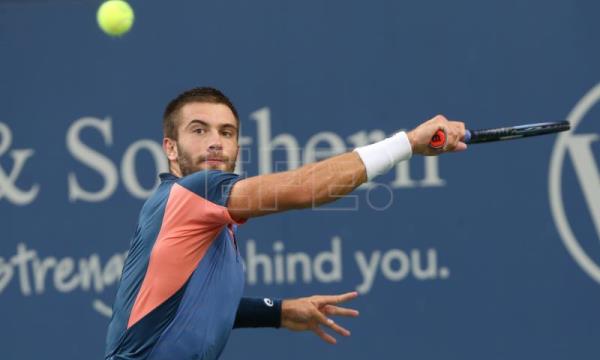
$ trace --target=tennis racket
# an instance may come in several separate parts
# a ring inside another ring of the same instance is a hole
[[[570,125],[568,121],[560,121],[558,122],[549,122],[528,124],[516,126],[476,130],[466,130],[463,142],[467,144],[471,144],[507,140],[549,134],[570,130]],[[446,143],[446,133],[442,130],[438,130],[430,142],[430,146],[435,149],[442,148]]]

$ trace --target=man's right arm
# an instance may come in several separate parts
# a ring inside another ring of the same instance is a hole
[[[400,139],[390,138],[369,146],[362,152],[355,151],[339,155],[316,163],[308,164],[294,170],[257,176],[239,181],[232,187],[227,206],[231,217],[238,220],[289,210],[318,206],[338,199],[349,193],[366,181],[377,175],[379,170],[393,166],[395,161],[399,161],[396,157],[401,158],[406,154],[398,154],[395,145],[399,148],[408,146],[409,158],[411,152],[426,155],[437,155],[444,152],[465,150],[467,146],[460,141],[464,138],[464,123],[448,121],[442,116],[437,116],[412,130]],[[440,128],[447,133],[447,143],[443,149],[435,150],[428,146],[431,138]]]
[[[349,152],[319,162],[306,165],[294,170],[257,176],[239,181],[232,188],[227,207],[233,219],[244,219],[287,210],[304,208],[320,205],[337,199],[355,189],[367,179],[365,168],[357,152]]]

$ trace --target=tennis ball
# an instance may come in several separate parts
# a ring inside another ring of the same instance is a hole
[[[134,21],[134,13],[132,8],[126,1],[120,0],[107,0],[98,8],[97,15],[97,21],[101,29],[107,34],[111,36],[121,36],[129,31]]]

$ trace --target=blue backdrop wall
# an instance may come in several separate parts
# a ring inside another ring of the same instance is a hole
[[[237,105],[241,114],[243,152],[238,171],[248,176],[296,167],[377,140],[397,130],[410,128],[440,112],[473,128],[569,119],[574,130],[563,135],[469,147],[468,152],[425,159],[417,156],[343,200],[319,210],[298,211],[252,220],[240,228],[241,251],[247,266],[247,295],[287,297],[358,290],[362,295],[351,304],[362,312],[360,318],[340,321],[354,333],[330,347],[311,334],[292,334],[284,330],[235,330],[222,358],[301,359],[313,358],[434,359],[597,359],[600,334],[600,141],[600,54],[597,17],[600,3],[592,1],[273,1],[130,1],[137,14],[133,30],[118,40],[102,34],[94,20],[99,1],[55,1],[0,1],[0,359],[102,358],[107,322],[123,261],[141,204],[156,184],[158,171],[166,167],[160,149],[162,108],[182,90],[201,85],[219,86]]]

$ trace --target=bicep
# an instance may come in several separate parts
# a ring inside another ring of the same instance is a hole
[[[235,183],[231,189],[227,204],[228,211],[233,219],[238,220],[261,216],[280,211],[283,211],[295,208],[294,204],[301,204],[307,195],[304,186],[296,177],[294,171],[257,176],[241,180]]]

